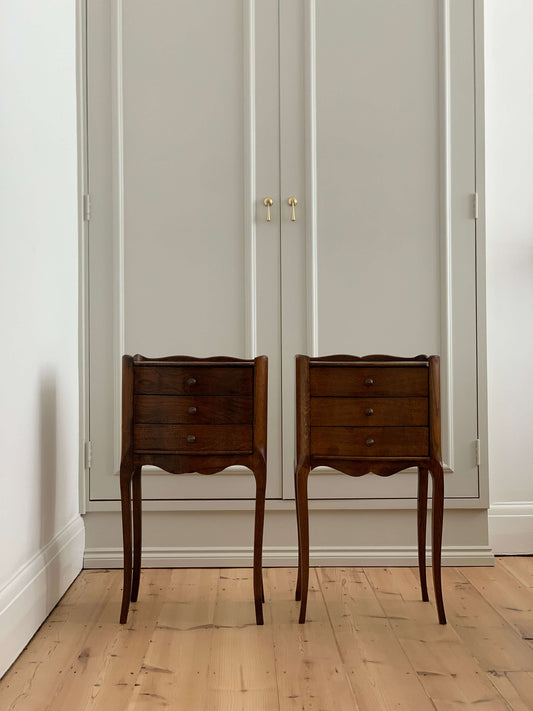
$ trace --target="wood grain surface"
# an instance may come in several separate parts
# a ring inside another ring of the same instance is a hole
[[[265,626],[255,624],[252,569],[152,569],[143,571],[140,601],[132,604],[127,626],[118,624],[122,578],[120,570],[84,570],[0,683],[0,708],[5,711],[135,711],[164,708],[180,711],[426,711],[474,708],[495,711],[533,709],[533,557],[499,558],[494,568],[444,568],[442,572],[449,624],[439,626],[433,602],[421,602],[417,568],[323,568],[310,570],[307,624],[298,624],[299,604],[292,599],[297,569],[266,569],[265,574]],[[429,581],[431,601],[435,596]]]
[[[311,427],[311,455],[323,456],[330,455],[334,456],[393,457],[423,457],[428,455],[429,431],[427,427],[401,427]]]
[[[428,389],[428,367],[424,364],[417,365],[411,368],[404,367],[353,367],[349,365],[344,364],[336,366],[324,367],[323,365],[310,368],[310,393],[312,397],[323,396],[352,397],[427,397]]]

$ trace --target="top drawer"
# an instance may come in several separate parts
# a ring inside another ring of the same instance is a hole
[[[253,391],[253,368],[239,366],[231,367],[157,366],[135,366],[134,371],[134,390],[135,394],[171,395],[251,395]]]
[[[428,368],[424,366],[407,366],[375,367],[371,366],[353,367],[344,365],[327,367],[321,366],[310,366],[310,396],[363,397],[400,397],[404,396],[419,397],[428,397]]]

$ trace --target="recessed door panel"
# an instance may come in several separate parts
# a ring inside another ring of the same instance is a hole
[[[186,2],[188,3],[128,1],[123,6],[123,95],[124,243],[124,342],[126,353],[169,354],[175,351],[198,354],[235,353],[244,354],[246,339],[243,298],[244,258],[244,103],[243,29],[242,3]]]

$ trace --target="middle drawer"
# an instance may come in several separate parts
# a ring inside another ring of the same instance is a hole
[[[311,397],[310,401],[311,421],[311,426],[428,426],[428,402],[426,397],[385,398]]]
[[[135,418],[136,423],[150,424],[251,424],[253,420],[253,398],[249,396],[183,396],[161,395],[136,395],[134,400]]]

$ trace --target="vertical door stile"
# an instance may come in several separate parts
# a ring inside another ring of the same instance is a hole
[[[113,475],[118,476],[120,465],[121,443],[121,408],[122,356],[125,352],[124,274],[124,134],[123,49],[123,0],[113,0],[111,8],[112,17],[111,26],[111,85],[112,163],[113,169],[112,182],[113,186],[112,199],[112,211],[113,215],[112,232],[113,256],[113,272],[115,276],[113,283],[113,369],[114,377],[113,410],[114,414],[113,457]]]
[[[307,354],[312,357],[319,355],[318,331],[318,306],[317,217],[317,127],[316,78],[316,0],[308,0],[305,11],[305,152],[306,218],[307,306]]]
[[[478,384],[476,258],[476,221],[471,209],[471,196],[476,190],[476,70],[475,1],[446,0],[448,7],[449,37],[449,102],[451,134],[450,141],[450,236],[449,275],[451,287],[449,319],[453,329],[450,353],[452,364],[449,387],[452,411],[448,415],[450,431],[453,439],[449,446],[453,460],[448,462],[455,473],[447,475],[448,490],[452,496],[466,495],[474,498],[479,495],[479,472],[476,462],[476,440],[478,436],[478,409],[477,396]]]
[[[249,23],[253,23],[249,36],[254,51],[250,53],[251,83],[253,91],[253,114],[255,138],[253,144],[255,151],[251,172],[253,182],[250,207],[255,233],[255,261],[254,286],[256,305],[256,332],[255,345],[258,354],[266,354],[269,359],[268,386],[268,458],[267,497],[279,499],[282,495],[282,416],[281,397],[281,330],[280,321],[281,299],[280,215],[281,211],[280,192],[279,42],[278,0],[246,0]],[[273,201],[270,211],[271,220],[267,222],[264,201],[265,197],[271,197]]]
[[[473,0],[475,60],[475,143],[476,149],[475,188],[479,213],[475,223],[476,267],[477,358],[478,394],[477,412],[478,416],[478,437],[488,432],[488,411],[487,378],[483,375],[487,373],[487,321],[486,310],[483,306],[486,298],[486,279],[485,266],[486,262],[485,183],[485,111],[484,84],[482,79],[484,63],[484,0]],[[488,506],[488,482],[485,474],[479,478],[479,489],[484,505]],[[483,468],[486,473],[488,458],[488,436],[484,436],[479,457],[483,463]]]
[[[314,209],[314,203],[308,192],[306,181],[306,160],[310,145],[308,131],[309,127],[306,109],[308,102],[308,76],[306,48],[306,35],[309,13],[308,1],[303,2],[280,2],[279,11],[280,57],[279,85],[280,105],[280,172],[281,288],[282,377],[281,381],[283,422],[283,497],[287,499],[294,498],[293,472],[294,467],[295,417],[295,354],[306,353],[308,349],[309,320],[313,316],[307,297],[309,288],[313,287],[307,273],[311,254],[308,243],[311,217],[309,211]],[[291,221],[291,209],[287,203],[290,196],[297,197],[296,221]]]
[[[257,199],[256,183],[256,71],[255,54],[256,50],[255,35],[255,0],[245,0],[243,7],[243,68],[244,84],[243,88],[244,126],[244,162],[243,166],[244,184],[243,204],[244,208],[244,243],[245,265],[244,273],[245,341],[244,351],[246,358],[254,358],[258,355],[257,348],[257,273],[256,220],[255,207]]]
[[[440,219],[441,241],[441,267],[440,272],[441,290],[441,390],[443,457],[445,472],[452,472],[454,467],[453,458],[454,449],[453,442],[453,339],[452,306],[451,249],[451,152],[450,39],[450,9],[449,0],[440,0],[439,17],[439,88],[440,110]]]

